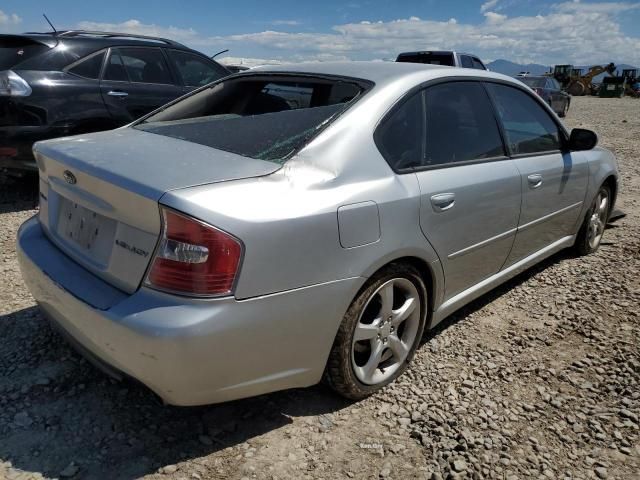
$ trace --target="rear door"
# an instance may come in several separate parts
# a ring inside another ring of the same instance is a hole
[[[588,182],[588,163],[586,155],[580,152],[562,152],[562,145],[564,132],[549,113],[532,95],[518,88],[501,84],[488,83],[487,87],[493,99],[503,128],[509,151],[521,175],[522,191],[522,206],[517,236],[506,266],[510,265],[569,235],[574,233],[585,196]]]
[[[161,49],[154,47],[120,47],[110,49],[100,86],[102,97],[111,115],[118,125],[122,125],[130,122],[144,115],[182,95],[183,89],[177,85]]]
[[[513,161],[506,156],[496,119],[486,91],[480,82],[462,81],[433,85],[416,94],[399,107],[384,121],[376,135],[376,141],[384,156],[398,173],[415,172],[421,191],[419,224],[425,236],[439,255],[445,274],[445,299],[450,298],[499,271],[508,255],[514,240],[520,209],[521,194],[520,175]]]

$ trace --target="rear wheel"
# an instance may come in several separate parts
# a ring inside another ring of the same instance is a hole
[[[575,246],[576,252],[580,255],[586,255],[594,252],[599,248],[608,219],[611,207],[611,193],[610,188],[606,185],[602,185],[586,215],[576,240]]]
[[[351,304],[340,327],[332,348],[325,373],[325,379],[334,390],[345,397],[355,400],[365,398],[393,381],[405,371],[421,339],[425,323],[426,289],[419,273],[410,265],[391,265],[371,278],[365,289],[361,291]]]

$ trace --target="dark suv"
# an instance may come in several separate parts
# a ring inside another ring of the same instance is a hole
[[[38,140],[116,128],[125,124],[196,88],[228,75],[229,71],[208,57],[181,44],[167,39],[105,32],[72,31],[42,34],[0,35],[0,169],[36,170],[36,166],[31,151],[33,143]]]

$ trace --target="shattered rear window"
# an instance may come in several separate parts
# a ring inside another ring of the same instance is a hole
[[[337,116],[346,110],[365,90],[366,86],[353,80],[306,77],[293,77],[254,74],[235,77],[223,80],[176,103],[138,123],[134,128],[148,132],[188,141],[248,157],[282,164],[311,140]]]

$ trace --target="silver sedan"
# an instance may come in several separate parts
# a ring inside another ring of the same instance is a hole
[[[136,377],[170,404],[191,405],[219,402],[325,381],[342,395],[358,400],[386,386],[405,371],[424,333],[458,308],[559,250],[572,246],[580,256],[597,250],[618,192],[618,172],[613,154],[596,146],[597,135],[581,128],[568,132],[550,108],[529,88],[510,78],[490,72],[414,64],[354,62],[267,67],[231,76],[193,92],[122,129],[38,143],[34,146],[40,174],[40,210],[18,233],[18,251],[24,279],[43,311],[86,356],[114,375]]]

